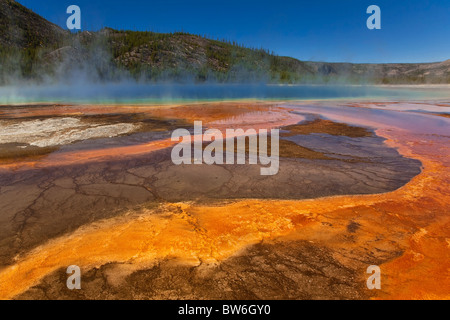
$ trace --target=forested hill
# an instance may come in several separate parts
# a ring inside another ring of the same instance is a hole
[[[120,31],[106,28],[98,32],[84,32],[73,34],[48,21],[13,0],[0,0],[0,84],[26,79],[34,81],[50,80],[59,81],[75,76],[85,76],[97,81],[112,81],[130,77],[142,81],[192,81],[294,83],[328,83],[332,82],[389,84],[450,83],[450,60],[436,63],[416,64],[366,64],[307,62],[288,57],[281,57],[264,49],[250,48],[228,41],[213,40],[202,36],[180,33],[165,34],[152,32]]]

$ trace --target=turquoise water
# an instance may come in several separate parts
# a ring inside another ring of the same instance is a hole
[[[0,104],[42,103],[46,102],[65,103],[126,104],[167,103],[248,99],[271,100],[324,100],[355,99],[359,100],[368,99],[405,100],[437,100],[450,98],[450,86],[425,87],[421,86],[396,86],[392,87],[382,86],[311,85],[273,85],[221,84],[188,85],[174,84],[159,84],[155,85],[130,83],[110,84],[87,84],[72,85],[22,86],[14,86],[0,87]]]

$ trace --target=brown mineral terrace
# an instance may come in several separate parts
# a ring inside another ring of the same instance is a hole
[[[206,105],[200,104],[193,106],[154,106],[150,107],[106,106],[101,107],[89,106],[47,106],[26,108],[12,112],[0,110],[0,115],[6,119],[13,117],[17,120],[31,119],[52,116],[64,117],[78,115],[88,116],[97,115],[99,120],[108,120],[114,115],[123,113],[127,115],[145,113],[146,117],[157,118],[183,119],[191,125],[196,120],[203,120],[206,124],[218,129],[232,128],[251,129],[258,130],[262,128],[269,129],[297,123],[304,120],[303,116],[290,114],[288,109],[276,107],[262,103],[260,105],[251,103],[229,104],[230,108],[223,104],[212,103]],[[57,153],[45,158],[45,161],[16,161],[12,163],[8,161],[0,162],[0,168],[12,169],[32,167],[39,168],[90,162],[107,158],[145,154],[155,150],[171,147],[176,143],[168,139],[164,139],[136,145],[81,151]],[[51,110],[56,109],[56,114],[51,115]]]
[[[214,104],[210,113],[207,106],[148,107],[145,111],[158,118],[181,118],[190,123],[194,120],[202,120],[209,125],[270,128],[292,126],[310,116],[320,116],[334,123],[309,122],[309,128],[320,126],[320,134],[340,134],[332,131],[346,123],[374,129],[376,136],[385,138],[384,144],[408,158],[419,160],[423,166],[421,172],[404,185],[389,192],[328,196],[310,199],[280,199],[276,197],[197,201],[164,201],[150,205],[143,202],[114,216],[85,223],[79,227],[31,246],[25,251],[20,251],[0,269],[0,299],[130,299],[348,299],[450,299],[450,158],[449,129],[450,119],[414,111],[396,110],[395,103],[382,102],[391,110],[373,110],[370,103],[293,103],[242,104],[235,110],[232,104]],[[1,167],[3,173],[61,167],[87,162],[97,163],[125,156],[132,158],[139,154],[151,153],[170,147],[169,139],[160,139],[146,144],[55,153],[37,160],[18,163],[4,163]],[[80,266],[86,278],[83,289],[73,293],[65,288],[65,268],[74,264]],[[379,265],[382,273],[382,289],[369,291],[366,287],[368,265]],[[25,108],[24,115],[43,115],[43,110]],[[67,112],[85,112],[85,106],[65,107]],[[100,113],[108,107],[89,106],[89,112]],[[125,168],[138,177],[146,177],[147,172]],[[358,139],[363,139],[367,131],[356,129]],[[126,107],[120,107],[115,112],[129,112]],[[312,159],[314,167],[325,163]],[[2,187],[1,192],[6,193],[10,188]],[[306,129],[294,128],[304,134]],[[33,222],[38,228],[39,217]]]

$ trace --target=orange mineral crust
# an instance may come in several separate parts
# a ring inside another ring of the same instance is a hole
[[[328,197],[309,200],[282,200],[260,199],[217,201],[205,204],[197,202],[161,203],[157,207],[143,205],[120,216],[88,224],[69,234],[53,239],[16,258],[15,263],[0,270],[0,299],[13,299],[39,283],[47,276],[70,265],[79,265],[84,271],[111,263],[122,263],[122,270],[114,281],[120,284],[121,278],[140,270],[148,269],[166,259],[175,259],[180,265],[219,265],[228,259],[245,254],[245,250],[258,243],[293,243],[300,240],[331,251],[334,259],[344,266],[358,266],[357,279],[364,285],[367,278],[366,269],[371,263],[381,267],[382,289],[370,292],[375,299],[450,299],[450,151],[449,137],[435,134],[420,134],[390,126],[375,130],[376,134],[387,139],[385,143],[399,151],[404,156],[420,160],[424,166],[422,172],[398,190],[384,194]],[[267,106],[247,105],[232,112],[223,107],[227,104],[216,107],[214,112],[197,119],[203,112],[191,106],[178,109],[186,111],[179,113],[169,107],[151,110],[154,116],[171,118],[178,117],[191,121],[202,119],[210,127],[249,126],[268,128],[297,124],[304,116],[289,114],[290,109]],[[124,155],[130,156],[170,147],[173,143],[169,140],[161,140],[142,145],[58,153],[32,163],[3,165],[2,170],[19,169],[24,166],[48,167],[103,160]]]
[[[82,116],[97,115],[120,114],[132,114],[141,113],[157,117],[180,118],[192,121],[202,119],[208,122],[241,115],[251,112],[256,112],[265,111],[273,105],[273,103],[259,102],[215,102],[176,105],[172,104],[168,105],[71,105],[45,105],[7,106],[0,106],[0,117],[3,119],[22,119],[44,117],[59,117]]]
[[[411,225],[413,232],[407,235],[404,254],[399,258],[385,264],[382,268],[385,278],[385,285],[379,297],[383,299],[450,299],[450,157],[449,137],[433,136],[426,140],[404,135],[396,141],[390,134],[382,133],[391,139],[387,142],[399,147],[401,154],[420,159],[425,167],[424,172],[404,188],[409,191],[394,203],[391,210],[401,217],[406,223]],[[396,209],[400,204],[404,205],[406,210],[400,212]],[[403,143],[396,142],[400,139]]]
[[[345,265],[352,264],[358,252],[370,252],[375,256],[380,252],[396,251],[401,253],[399,257],[380,266],[382,271],[382,290],[377,293],[377,298],[390,299],[424,299],[431,298],[450,299],[450,247],[449,188],[450,178],[448,141],[438,136],[419,136],[398,130],[378,130],[376,134],[386,137],[390,145],[397,147],[403,155],[421,160],[424,166],[423,172],[403,187],[391,193],[360,196],[341,196],[300,201],[246,200],[208,205],[189,203],[162,204],[158,209],[142,209],[117,218],[101,221],[81,228],[72,234],[52,240],[23,256],[17,258],[17,263],[0,271],[0,298],[5,299],[13,298],[39,282],[42,278],[58,269],[74,264],[86,269],[112,262],[120,262],[128,265],[128,274],[136,270],[148,268],[165,258],[177,258],[179,263],[192,265],[207,264],[217,264],[234,255],[239,255],[246,247],[262,241],[291,241],[301,239],[325,246],[333,251],[336,258]],[[359,225],[350,242],[346,237],[350,222]],[[361,282],[366,280],[365,270],[361,270]]]

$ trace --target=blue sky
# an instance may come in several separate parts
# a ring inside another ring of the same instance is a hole
[[[47,19],[65,28],[67,19],[66,8],[73,3],[81,7],[83,30],[97,30],[105,26],[118,29],[149,30],[160,32],[184,31],[216,38],[233,40],[251,47],[263,47],[281,55],[291,56],[303,60],[338,62],[374,63],[387,62],[432,62],[450,59],[450,0],[307,0],[274,0],[270,1],[262,0],[183,0],[108,0],[17,0],[22,4],[43,16]],[[382,30],[367,30],[366,21],[369,16],[366,12],[367,7],[374,4],[381,8]]]

